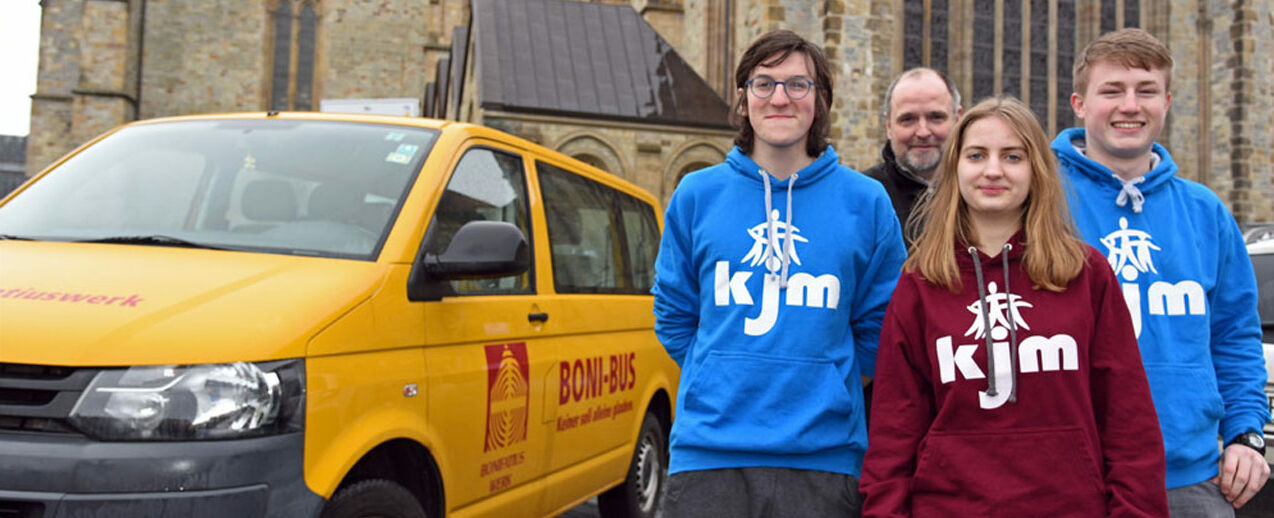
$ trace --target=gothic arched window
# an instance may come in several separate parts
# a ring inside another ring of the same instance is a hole
[[[313,110],[313,87],[318,18],[316,0],[279,0],[271,14],[272,40],[269,110]]]
[[[1116,28],[1141,26],[1142,0],[1099,0],[1090,4],[1073,0],[906,0],[897,7],[900,17],[902,70],[924,65],[945,72],[958,84],[969,105],[987,96],[1001,94],[1013,95],[1028,103],[1050,135],[1075,123],[1068,100],[1072,87],[1072,67],[1077,48],[1087,42],[1078,40],[1094,31],[1107,32]]]

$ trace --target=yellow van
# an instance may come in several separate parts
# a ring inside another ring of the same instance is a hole
[[[679,372],[653,335],[651,285],[661,223],[655,197],[618,178],[525,140],[475,125],[413,118],[270,112],[157,119],[125,125],[77,149],[0,202],[0,516],[402,516],[552,516],[596,496],[603,515],[653,516],[666,473],[666,446]]]

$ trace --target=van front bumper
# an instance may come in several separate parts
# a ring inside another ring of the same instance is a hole
[[[302,432],[238,440],[171,442],[99,442],[76,436],[0,432],[0,515],[33,518],[83,516],[108,517],[128,517],[317,516],[325,500],[305,487],[303,471],[304,436]]]

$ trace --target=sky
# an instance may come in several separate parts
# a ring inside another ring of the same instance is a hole
[[[0,0],[0,135],[27,135],[29,131],[30,95],[35,93],[37,72],[39,41],[40,11],[39,0]]]

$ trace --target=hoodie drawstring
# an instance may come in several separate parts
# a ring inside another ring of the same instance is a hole
[[[1122,187],[1116,198],[1116,205],[1120,207],[1126,206],[1129,199],[1131,199],[1133,204],[1133,209],[1135,213],[1141,213],[1144,200],[1144,196],[1136,185],[1145,181],[1145,176],[1140,176],[1131,180],[1125,180],[1118,176],[1114,177],[1121,182]]]
[[[990,321],[986,301],[986,292],[977,248],[970,246],[968,251],[972,257],[975,270],[975,274],[979,296],[978,303],[983,323],[983,332],[987,355],[987,369],[988,387],[985,394],[989,397],[996,397],[998,393],[996,388],[995,363],[995,356],[993,352],[990,333]]]
[[[787,286],[789,267],[794,250],[792,231],[792,215],[793,211],[792,200],[792,188],[799,175],[793,174],[788,183],[786,202],[787,209],[785,223],[784,246],[782,258],[782,270],[780,284],[780,288],[785,289]]]
[[[997,397],[995,358],[992,342],[990,320],[985,288],[980,258],[976,247],[969,247],[968,251],[972,257],[978,286],[979,299],[978,303],[983,323],[983,332],[987,355],[987,369],[988,387],[985,392],[988,397]],[[1009,252],[1013,249],[1011,244],[1005,243],[1001,253],[1005,278],[1004,283],[1004,293],[1008,314],[1006,319],[1009,323],[1010,331],[1010,344],[1009,351],[1010,371],[1012,383],[1010,388],[1009,401],[1016,402],[1017,347],[1016,320],[1013,314],[1014,310],[1011,290],[1009,284]]]
[[[1013,306],[1012,294],[1009,282],[1009,253],[1012,249],[1011,243],[1005,243],[1001,252],[1004,275],[1004,292],[1008,313],[1008,318],[1010,329],[1010,344],[1009,353],[1011,368],[1010,370],[1012,382],[1009,399],[1010,402],[1016,402],[1016,390],[1017,386],[1016,379],[1018,362],[1016,357],[1017,353],[1017,344],[1015,310]]]
[[[774,221],[771,217],[772,201],[770,175],[762,169],[758,172],[763,177],[765,202],[765,220],[767,224],[767,236],[770,241],[769,252],[778,254],[781,264],[780,289],[786,289],[788,282],[788,274],[791,257],[793,254],[792,233],[792,188],[799,175],[793,174],[788,182],[787,191],[787,210],[783,242],[780,249]]]

